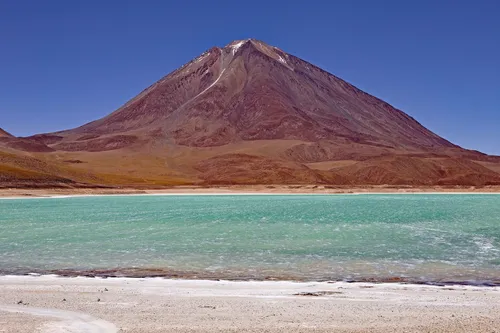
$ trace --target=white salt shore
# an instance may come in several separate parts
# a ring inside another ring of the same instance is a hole
[[[97,197],[129,197],[160,196],[303,196],[305,195],[310,196],[333,195],[344,196],[373,195],[460,195],[500,195],[500,192],[443,192],[357,192],[315,192],[254,192],[229,192],[225,191],[217,192],[196,192],[158,191],[146,193],[119,193],[103,194],[99,193],[85,194],[40,194],[29,196],[15,195],[9,196],[4,193],[0,196],[0,200],[27,199],[57,199],[74,198]]]
[[[135,332],[140,333],[167,332],[500,332],[500,288],[464,286],[450,286],[444,287],[398,284],[303,282],[248,281],[244,282],[189,280],[176,280],[156,278],[70,278],[51,276],[1,276],[0,281],[0,332],[83,333]]]

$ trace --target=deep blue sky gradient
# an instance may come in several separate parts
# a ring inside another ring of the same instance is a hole
[[[317,65],[406,112],[440,135],[464,147],[500,155],[500,1],[486,0],[467,1],[429,0],[415,1],[261,1],[130,1],[0,0],[0,126],[16,135],[23,136],[75,127],[108,114],[160,78],[213,46],[223,46],[236,39],[257,38]]]

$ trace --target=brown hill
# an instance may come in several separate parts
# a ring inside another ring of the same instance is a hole
[[[333,75],[301,59],[260,41],[250,39],[233,42],[222,48],[214,47],[152,85],[110,115],[75,129],[18,139],[27,141],[7,143],[10,148],[32,152],[61,161],[76,160],[84,162],[72,165],[76,170],[114,176],[112,181],[150,184],[205,183],[319,183],[342,184],[470,184],[481,185],[497,182],[499,159],[456,146],[425,128],[410,116]]]
[[[446,157],[444,158],[424,158],[404,156],[385,156],[360,162],[350,166],[331,169],[356,184],[379,184],[402,185],[452,185],[456,184],[473,186],[480,185],[500,185],[500,175],[492,170],[467,159]]]
[[[1,128],[0,129],[0,138],[8,137],[12,137],[12,135]]]
[[[22,151],[31,152],[50,152],[55,150],[41,142],[32,138],[26,138],[16,137],[0,128],[0,147],[8,148]]]

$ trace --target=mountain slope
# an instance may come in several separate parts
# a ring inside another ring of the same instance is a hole
[[[12,137],[12,135],[1,128],[0,129],[0,138],[8,137]]]
[[[185,183],[302,183],[357,184],[417,184],[424,185],[446,183],[482,185],[497,182],[499,158],[460,148],[425,128],[412,117],[335,76],[301,59],[260,41],[249,39],[233,42],[222,48],[214,47],[158,81],[108,116],[74,129],[7,141],[8,147],[57,157],[64,160],[77,160],[85,162],[71,167],[100,174],[113,174],[116,180],[125,179],[153,184]],[[345,169],[325,168],[326,163],[353,166]]]
[[[38,141],[31,138],[24,138],[16,137],[7,132],[0,128],[0,147],[4,147],[21,151],[32,152],[50,152],[55,150],[42,143]]]
[[[461,158],[422,158],[407,156],[384,156],[363,161],[350,166],[332,169],[333,171],[357,184],[370,184],[374,185],[379,184],[402,185],[452,185],[457,184],[470,186],[485,185],[500,185],[500,174],[473,161]]]
[[[124,142],[123,147],[134,143],[140,137],[148,136],[182,145],[202,147],[221,145],[244,140],[258,140],[291,139],[308,141],[329,140],[363,143],[392,147],[416,147],[420,148],[453,147],[451,143],[430,132],[412,118],[382,101],[363,92],[342,80],[296,57],[256,40],[235,41],[224,48],[212,48],[194,60],[162,79],[107,117],[75,129],[57,134],[77,139],[87,133],[112,140]],[[61,144],[60,149],[77,149]]]

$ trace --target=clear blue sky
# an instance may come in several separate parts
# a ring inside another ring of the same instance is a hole
[[[440,135],[464,147],[500,155],[500,0],[453,1],[440,0],[402,1],[272,1],[134,1],[2,0],[0,4],[0,126],[16,135],[23,136],[75,127],[108,114],[155,81],[213,46],[223,46],[236,39],[257,38],[313,63],[403,110]]]

